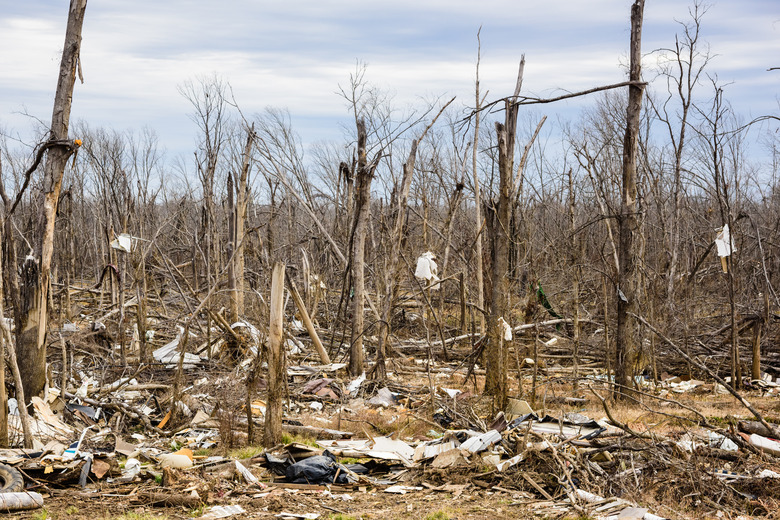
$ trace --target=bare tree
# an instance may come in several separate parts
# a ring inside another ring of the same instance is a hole
[[[644,87],[641,83],[641,37],[644,0],[635,0],[631,9],[631,35],[629,80],[634,82],[629,88],[629,92],[623,153],[622,190],[620,213],[618,217],[619,252],[619,269],[617,283],[617,313],[615,381],[618,386],[617,396],[625,396],[624,390],[629,388],[634,361],[632,357],[637,348],[637,323],[629,313],[637,313],[637,275],[636,264],[638,259],[634,237],[638,229],[637,175],[637,152],[642,99]]]
[[[244,313],[244,269],[245,265],[244,252],[245,225],[247,212],[249,177],[252,150],[255,137],[253,124],[247,131],[247,139],[242,155],[240,170],[237,178],[234,195],[232,183],[232,174],[229,175],[228,190],[228,197],[230,209],[229,222],[228,254],[232,259],[228,267],[228,283],[230,294],[230,315],[233,322],[237,322]],[[232,200],[235,194],[235,202]]]
[[[38,214],[38,232],[32,253],[24,262],[15,310],[17,352],[24,391],[27,398],[40,395],[44,389],[46,376],[46,336],[48,324],[48,309],[55,222],[63,176],[67,161],[76,150],[79,145],[68,137],[72,96],[79,62],[82,28],[87,0],[71,0],[57,88],[55,96],[49,140],[44,144],[48,151],[45,165],[41,198]]]
[[[371,185],[378,162],[379,155],[369,162],[366,150],[366,141],[367,137],[365,122],[362,118],[357,120],[357,164],[355,172],[355,216],[352,234],[351,268],[353,287],[353,298],[352,305],[353,315],[350,354],[349,371],[352,375],[360,375],[364,370],[364,357],[363,344],[364,322],[365,280],[365,246],[368,222],[370,211]]]
[[[505,100],[505,120],[503,124],[496,121],[496,130],[498,141],[498,158],[499,182],[498,199],[491,202],[485,209],[491,247],[492,288],[486,359],[485,393],[494,396],[494,408],[501,410],[505,409],[508,395],[507,378],[508,349],[504,337],[503,323],[509,319],[510,302],[509,265],[509,237],[512,197],[514,193],[514,156],[517,121],[519,106],[516,101],[521,89],[525,60],[523,56],[520,63],[517,81],[513,96]]]

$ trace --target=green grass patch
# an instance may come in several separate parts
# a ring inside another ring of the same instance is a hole
[[[232,450],[228,452],[228,457],[241,460],[245,459],[249,459],[261,454],[265,449],[261,446],[248,446],[241,448]]]

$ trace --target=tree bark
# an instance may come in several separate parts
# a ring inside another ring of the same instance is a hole
[[[477,167],[478,163],[477,157],[478,153],[479,132],[481,109],[481,103],[479,85],[479,67],[481,55],[481,44],[478,31],[477,39],[479,43],[476,67],[475,88],[475,123],[472,156],[472,170],[474,186],[475,207],[476,241],[475,245],[476,263],[476,274],[478,305],[480,309],[485,309],[483,251],[482,230],[483,226],[482,203],[478,171]],[[483,333],[486,329],[485,317],[484,313],[478,313],[480,326],[479,331]]]
[[[64,170],[68,159],[79,145],[67,140],[72,98],[80,52],[82,28],[87,0],[71,0],[52,118],[50,140],[58,144],[49,148],[44,171],[42,198],[39,213],[39,237],[34,246],[34,255],[27,258],[22,269],[21,306],[16,318],[17,350],[24,393],[28,399],[41,394],[45,385],[46,345],[48,295],[53,251],[55,221]]]
[[[752,349],[751,378],[757,380],[761,379],[761,350],[760,346],[763,327],[763,320],[760,318],[754,321],[753,326]]]
[[[510,303],[509,264],[509,230],[511,214],[511,200],[514,189],[513,172],[516,125],[519,106],[516,102],[522,83],[523,71],[525,62],[523,57],[520,63],[516,88],[513,97],[505,101],[505,124],[496,123],[498,145],[499,189],[498,200],[493,202],[486,210],[486,216],[491,243],[492,277],[492,291],[486,360],[485,393],[494,397],[494,409],[501,410],[506,408],[508,392],[507,366],[508,362],[508,345],[503,339],[504,331],[498,319],[509,320]]]
[[[326,352],[307,310],[305,303],[292,279],[293,278],[287,278],[288,287],[295,304],[298,307],[301,319],[308,332],[322,363],[327,365],[331,363],[328,353]]]
[[[269,339],[268,344],[268,388],[267,405],[264,426],[264,446],[271,448],[280,443],[282,434],[282,400],[285,376],[283,341],[283,321],[284,313],[283,306],[285,270],[285,264],[281,262],[276,262],[273,268],[271,285]]]
[[[360,118],[357,122],[358,144],[358,156],[357,169],[355,175],[356,184],[355,189],[356,207],[356,214],[353,232],[352,268],[353,294],[353,316],[349,368],[349,373],[354,376],[359,376],[364,370],[364,361],[363,342],[365,286],[364,272],[365,268],[365,246],[368,222],[370,214],[370,191],[376,165],[368,163],[366,152],[366,133],[364,120]]]
[[[244,272],[245,268],[244,247],[245,224],[248,200],[248,180],[251,156],[254,139],[254,124],[247,132],[247,139],[242,158],[242,165],[240,173],[236,181],[235,203],[231,215],[230,253],[232,257],[228,273],[230,296],[230,315],[232,322],[237,322],[244,313]]]
[[[619,259],[617,311],[615,374],[616,390],[615,395],[620,398],[626,398],[626,391],[630,386],[636,349],[637,324],[630,314],[637,311],[636,250],[634,239],[638,228],[637,179],[637,150],[642,98],[644,87],[641,83],[641,36],[644,0],[635,0],[631,10],[630,66],[629,79],[632,83],[629,87],[629,93],[623,151],[621,207],[618,218],[619,248]]]

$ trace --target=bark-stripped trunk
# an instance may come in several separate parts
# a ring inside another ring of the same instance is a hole
[[[281,441],[282,433],[282,412],[284,385],[286,371],[285,369],[283,341],[284,295],[285,263],[277,262],[273,266],[270,302],[270,316],[268,350],[267,354],[268,372],[268,384],[267,407],[264,426],[264,446],[269,447],[275,446]]]
[[[228,276],[230,296],[230,314],[232,322],[237,322],[244,313],[244,237],[248,198],[247,194],[248,188],[248,179],[254,135],[254,125],[248,130],[247,139],[242,158],[242,165],[240,173],[236,181],[235,203],[231,204],[230,227],[230,240],[228,252],[232,257],[228,267]],[[231,193],[229,199],[233,198]]]
[[[65,39],[52,117],[50,140],[58,144],[49,148],[44,173],[42,198],[39,212],[38,239],[34,246],[34,256],[30,256],[24,261],[20,291],[21,304],[16,315],[16,338],[18,359],[24,393],[27,399],[41,394],[45,386],[46,338],[51,263],[53,251],[55,221],[62,180],[67,161],[78,145],[67,140],[72,98],[79,58],[82,28],[87,0],[71,0]]]
[[[642,98],[644,87],[638,83],[641,81],[641,35],[644,0],[636,0],[632,6],[631,15],[630,70],[629,80],[637,83],[629,85],[629,95],[623,153],[622,192],[620,213],[618,217],[619,229],[619,268],[617,290],[617,317],[615,370],[616,396],[624,398],[631,381],[633,362],[637,348],[636,320],[628,314],[637,312],[637,286],[636,261],[638,257],[634,239],[638,229],[637,178],[637,150]]]

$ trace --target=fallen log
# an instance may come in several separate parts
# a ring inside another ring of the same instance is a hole
[[[746,433],[755,434],[775,439],[780,439],[780,427],[775,425],[769,424],[774,428],[768,428],[760,422],[756,421],[739,421],[738,426],[739,430]]]
[[[194,508],[199,506],[202,502],[200,497],[187,494],[178,494],[158,492],[142,492],[132,501],[150,506],[163,507],[172,507],[183,506],[189,508]]]

